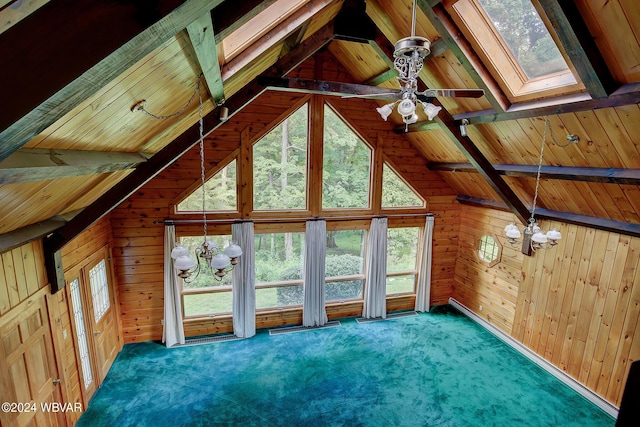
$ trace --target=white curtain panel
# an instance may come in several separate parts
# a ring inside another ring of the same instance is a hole
[[[234,333],[237,337],[244,338],[248,338],[254,336],[256,331],[256,314],[255,270],[254,231],[254,225],[251,221],[232,224],[232,240],[236,242],[242,249],[243,253],[238,264],[234,268],[232,273],[233,319],[233,325]]]
[[[325,307],[325,269],[326,247],[326,221],[322,220],[306,221],[305,245],[303,298],[303,326],[310,327],[324,325],[328,320]]]
[[[163,341],[167,347],[172,347],[173,345],[185,343],[185,338],[182,317],[181,299],[177,273],[173,265],[173,260],[171,257],[172,250],[175,246],[175,226],[172,224],[165,225],[164,248],[164,313],[163,336]]]
[[[373,218],[371,224],[368,236],[366,259],[367,260],[365,293],[362,317],[367,318],[386,318],[386,278],[387,232],[387,217],[382,218]]]
[[[432,268],[432,256],[433,252],[432,247],[432,240],[434,224],[434,216],[427,216],[426,221],[424,235],[422,255],[421,255],[416,296],[415,311],[428,312],[430,308],[431,272]]]

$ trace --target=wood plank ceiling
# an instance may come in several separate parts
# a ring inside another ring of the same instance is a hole
[[[328,49],[349,74],[338,90],[316,81],[303,82],[306,91],[355,91],[358,83],[398,89],[392,64],[393,43],[410,33],[412,0],[288,0],[245,1],[163,0],[142,3],[111,0],[69,0],[50,2],[0,2],[0,64],[3,101],[0,105],[0,246],[2,250],[56,230],[50,248],[56,250],[127,197],[197,142],[198,101],[184,104],[195,95],[199,75],[203,73],[205,132],[217,129],[222,104],[233,114],[269,87],[302,84],[279,79],[319,49]],[[459,195],[459,201],[511,210],[523,221],[528,217],[535,188],[535,174],[546,116],[553,132],[548,136],[538,203],[540,216],[640,236],[640,10],[633,0],[540,0],[536,3],[544,13],[587,90],[577,95],[550,97],[518,104],[509,102],[452,16],[453,1],[418,0],[416,33],[432,40],[432,51],[420,75],[423,88],[484,88],[484,98],[439,98],[444,109],[434,122],[422,121],[410,126],[407,137]],[[184,109],[184,113],[162,121],[153,119],[133,108],[143,100],[146,109],[160,116]],[[579,142],[564,147],[568,133],[579,136]],[[468,120],[467,136],[460,135],[461,120]],[[394,113],[399,132],[406,130]]]

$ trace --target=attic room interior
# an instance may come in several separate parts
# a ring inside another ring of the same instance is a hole
[[[388,336],[389,347],[377,344],[396,370],[385,375],[420,378],[419,391],[446,386],[445,375],[439,381],[424,373],[457,359],[435,345],[444,340],[444,318],[461,344],[476,342],[466,337],[467,327],[489,340],[481,350],[501,352],[492,363],[499,370],[484,377],[501,377],[501,362],[515,365],[515,376],[538,367],[562,386],[552,386],[545,398],[575,393],[561,403],[533,402],[533,412],[563,411],[575,425],[633,425],[640,418],[640,6],[632,0],[0,0],[0,59],[3,85],[0,121],[0,425],[125,425],[120,410],[137,399],[128,392],[120,402],[113,387],[125,384],[125,366],[157,366],[131,356],[146,350],[164,359],[192,351],[211,359],[209,400],[232,400],[233,377],[216,360],[240,360],[243,346],[256,345],[247,358],[263,356],[279,342],[296,339],[283,358],[301,357],[319,340],[332,348],[331,335],[364,349],[370,338]],[[433,398],[437,404],[367,412],[371,418],[339,418],[347,415],[331,407],[320,414],[331,418],[261,418],[247,423],[286,425],[501,425],[498,418],[509,404],[458,396],[458,387]],[[490,418],[472,422],[433,411],[456,398],[472,413],[491,412]],[[476,375],[491,367],[475,365],[490,358],[470,349],[473,362],[458,362],[461,375]],[[547,418],[537,423],[508,415],[511,425],[567,425]],[[257,379],[241,391],[274,393]],[[292,380],[318,377],[312,362]],[[269,333],[292,328],[305,333],[278,336]],[[241,417],[217,421],[247,425]],[[510,404],[524,411],[526,398]]]

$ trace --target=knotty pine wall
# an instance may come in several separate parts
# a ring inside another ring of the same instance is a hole
[[[41,240],[36,240],[0,255],[0,325],[4,315],[35,294],[41,289],[49,286],[44,265],[44,254]],[[62,381],[62,397],[67,403],[81,402],[86,406],[87,402],[83,402],[78,363],[76,356],[71,318],[72,314],[69,301],[64,290],[54,294],[47,294],[47,305],[56,361],[58,366],[58,374]],[[97,222],[62,249],[62,261],[65,268],[71,268],[80,264],[97,250],[109,244],[111,239],[110,217],[105,217]],[[67,425],[74,425],[81,414],[71,411],[65,413]]]
[[[174,216],[171,204],[188,189],[197,184],[200,178],[198,147],[194,147],[113,211],[111,215],[117,283],[119,288],[124,340],[128,342],[159,340],[162,335],[163,303],[163,220]],[[335,97],[327,99],[344,118],[374,147],[381,145],[386,158],[428,202],[428,210],[436,214],[433,245],[434,251],[432,304],[445,304],[451,296],[457,246],[458,226],[460,209],[453,191],[438,174],[427,170],[426,161],[404,136],[394,134],[392,125],[381,120],[375,109],[376,104],[365,100],[344,100]],[[237,114],[205,139],[206,168],[209,175],[218,170],[221,163],[240,149],[241,140],[255,141],[284,119],[294,105],[300,105],[308,95],[271,91],[264,94]],[[347,77],[329,53],[325,52],[317,55],[298,69],[291,77],[314,78],[344,81]],[[188,336],[232,330],[230,316],[220,318],[185,322],[185,331]],[[268,312],[258,312],[257,328],[277,325],[301,323],[301,308]],[[329,306],[327,313],[333,317],[361,314],[361,304],[349,304],[342,307]],[[389,301],[388,308],[394,310],[413,307],[414,298],[405,298]],[[177,225],[176,232],[181,233]]]
[[[620,405],[630,363],[640,358],[640,312],[640,238],[636,238],[574,225],[542,220],[543,228],[560,227],[563,238],[555,249],[535,252],[531,257],[521,255],[519,247],[512,249],[503,236],[504,226],[515,219],[514,215],[494,210],[465,206],[461,213],[459,256],[455,271],[454,298],[616,406]],[[475,242],[484,234],[496,235],[503,245],[501,261],[492,268],[477,259]]]

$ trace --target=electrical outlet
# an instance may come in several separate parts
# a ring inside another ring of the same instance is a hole
[[[479,305],[479,311],[483,311],[483,306],[481,305]]]
[[[62,332],[63,339],[66,339],[67,337],[67,331],[65,328]]]

